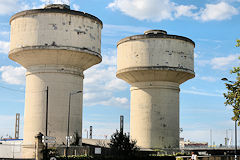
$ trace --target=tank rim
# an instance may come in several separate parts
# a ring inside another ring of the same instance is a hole
[[[84,12],[72,10],[64,8],[65,9],[55,8],[42,8],[44,9],[39,9],[27,10],[19,12],[15,14],[10,18],[10,22],[8,23],[12,24],[10,23],[15,19],[19,17],[23,17],[23,16],[36,14],[45,13],[62,13],[81,16],[87,17],[91,19],[96,21],[101,24],[102,27],[103,25],[102,21],[98,18],[90,14]]]
[[[157,38],[160,39],[174,39],[181,40],[192,43],[194,46],[195,48],[195,42],[192,40],[188,38],[183,36],[174,35],[159,33],[157,34],[147,34],[137,35],[131,36],[124,38],[119,41],[118,40],[117,46],[125,42],[138,40],[145,39]],[[156,31],[154,30],[150,30],[146,32],[152,31]],[[163,30],[158,30],[161,31]]]
[[[193,75],[195,75],[195,72],[194,71],[187,68],[176,67],[164,66],[146,66],[142,67],[131,67],[118,70],[117,71],[116,75],[121,74],[126,72],[137,71],[145,71],[149,70],[153,71],[154,69],[154,71],[163,70],[176,71],[180,71],[189,73]]]

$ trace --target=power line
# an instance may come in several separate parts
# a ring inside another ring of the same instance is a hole
[[[15,89],[3,86],[0,85],[0,89],[1,88],[12,91],[23,93],[25,93],[25,91]]]
[[[16,92],[24,93],[26,92],[24,91],[20,90],[7,87],[3,86],[0,85],[0,89],[1,88],[11,91]],[[25,91],[27,92],[34,93],[46,92],[45,91],[47,90],[43,90],[41,91]]]

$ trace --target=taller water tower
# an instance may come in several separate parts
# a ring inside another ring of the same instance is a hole
[[[24,124],[24,134],[23,153],[24,157],[32,157],[34,146],[34,136],[40,132],[45,133],[46,109],[46,90],[48,85],[49,90],[48,97],[49,107],[48,118],[48,135],[56,137],[57,144],[66,144],[69,99],[70,93],[83,90],[83,80],[84,78],[83,71],[96,64],[100,63],[102,59],[101,54],[101,31],[103,26],[101,21],[96,17],[89,14],[77,11],[71,10],[68,5],[53,4],[41,9],[28,10],[18,13],[11,17],[10,21],[11,27],[11,36],[9,58],[26,68],[26,86]],[[78,132],[80,138],[82,134],[82,93],[73,95],[72,94],[71,101],[70,124],[70,135],[74,135],[74,132]]]
[[[117,77],[127,82],[131,85],[131,107],[130,130],[131,138],[137,140],[137,145],[143,148],[157,148],[161,149],[170,148],[179,148],[179,85],[194,77],[194,50],[195,44],[192,40],[185,37],[174,35],[169,35],[166,31],[160,30],[151,30],[146,32],[142,35],[138,35],[125,38],[119,41],[117,46],[118,50],[117,61]]]

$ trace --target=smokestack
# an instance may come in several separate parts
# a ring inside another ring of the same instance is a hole
[[[20,113],[16,113],[16,117],[15,126],[15,139],[19,139],[19,129],[20,117]]]
[[[90,139],[92,139],[92,126],[90,126]]]
[[[124,126],[124,116],[122,114],[120,117],[120,132],[124,133],[123,132]]]

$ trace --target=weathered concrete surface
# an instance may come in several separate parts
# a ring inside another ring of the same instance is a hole
[[[24,128],[23,157],[30,158],[34,156],[34,136],[40,132],[45,133],[46,107],[46,88],[49,87],[49,92],[48,97],[49,101],[48,136],[52,136],[56,137],[57,144],[66,144],[67,126],[67,117],[70,91],[83,91],[83,71],[96,64],[101,63],[101,35],[102,23],[98,18],[82,12],[73,11],[59,5],[61,7],[54,6],[53,8],[49,7],[44,9],[39,9],[20,12],[13,16],[10,21],[11,27],[11,37],[9,58],[24,66],[27,70],[26,77],[26,90],[25,103]],[[74,135],[74,132],[78,132],[80,138],[82,134],[82,93],[71,96],[71,101],[70,124],[70,135]]]
[[[130,129],[131,137],[137,140],[139,146],[146,148],[177,148],[179,143],[178,139],[179,135],[179,89],[179,84],[170,82],[156,81],[154,82],[137,82],[132,84],[131,91],[131,118]]]
[[[131,109],[130,132],[131,137],[137,141],[137,145],[143,148],[179,148],[179,85],[184,82],[194,77],[194,49],[195,45],[193,41],[184,37],[173,35],[168,35],[166,31],[156,30],[151,30],[142,35],[133,36],[122,39],[118,43],[117,68],[117,77],[123,79],[131,85]]]

